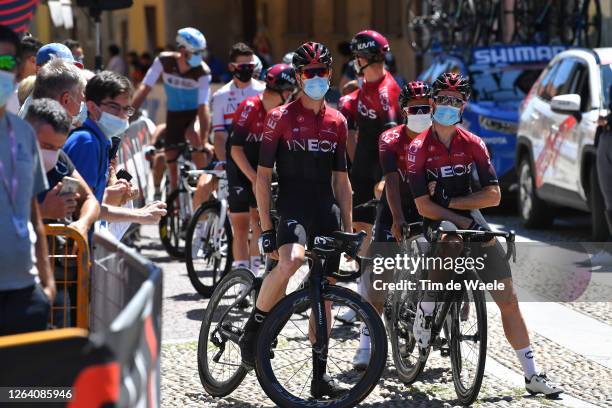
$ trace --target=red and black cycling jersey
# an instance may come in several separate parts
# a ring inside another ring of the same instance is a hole
[[[383,174],[384,175],[391,173],[397,172],[399,176],[400,190],[402,207],[408,206],[412,206],[414,202],[410,188],[407,170],[408,166],[409,146],[412,140],[409,135],[406,125],[403,124],[392,128],[382,133],[379,140],[379,156]]]
[[[235,113],[232,123],[232,129],[230,146],[243,146],[246,157],[253,168],[256,169],[258,164],[260,146],[262,138],[264,120],[266,116],[266,112],[260,95],[249,97],[240,103]]]
[[[497,176],[490,159],[485,143],[477,136],[457,126],[456,133],[452,139],[448,149],[438,138],[431,128],[417,136],[411,143],[408,150],[407,170],[410,187],[415,198],[428,194],[428,183],[435,180],[438,184],[437,188],[443,188],[447,197],[455,197],[468,195],[472,192],[471,185],[471,176],[472,164],[475,164],[481,186],[498,185]]]
[[[279,181],[279,193],[282,199],[283,194],[291,191],[308,200],[316,200],[322,197],[312,195],[313,189],[322,194],[332,193],[332,171],[346,171],[346,150],[347,128],[346,120],[340,112],[324,104],[319,113],[306,109],[299,99],[288,104],[270,110],[265,118],[263,136],[260,149],[259,166],[271,168],[276,164]]]
[[[338,106],[339,111],[344,115],[347,121],[347,126],[349,130],[355,130],[357,127],[356,117],[357,107],[358,94],[359,90],[355,90],[355,91],[343,96],[339,99]]]

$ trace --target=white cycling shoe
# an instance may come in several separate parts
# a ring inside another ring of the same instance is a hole
[[[340,315],[335,315],[335,319],[343,323],[348,324],[354,324],[357,320],[356,312],[352,309],[348,307],[348,310]]]
[[[413,325],[413,334],[415,338],[417,344],[422,350],[428,347],[430,343],[432,322],[433,318],[429,315],[425,315],[421,308],[419,303],[417,307],[417,311]]]
[[[355,370],[364,371],[368,366],[370,361],[371,355],[371,348],[359,348],[356,352],[353,359],[353,366]]]
[[[553,398],[559,395],[565,391],[561,388],[553,383],[547,378],[545,373],[541,373],[539,374],[535,374],[529,379],[525,378],[525,386],[528,392],[532,395],[540,394],[544,394],[548,398]]]
[[[196,225],[192,242],[191,248],[192,254],[192,258],[197,258],[199,254],[200,250],[203,246],[203,239],[204,235],[205,221],[200,221]]]

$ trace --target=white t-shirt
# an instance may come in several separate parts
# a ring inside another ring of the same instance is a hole
[[[259,80],[252,79],[250,85],[244,88],[240,88],[236,87],[233,80],[227,83],[213,94],[212,99],[212,128],[213,132],[218,131],[224,131],[228,133],[231,127],[233,117],[238,106],[242,101],[248,97],[259,95],[265,90],[265,84]]]

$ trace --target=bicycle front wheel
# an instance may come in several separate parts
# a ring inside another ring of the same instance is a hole
[[[198,370],[201,382],[207,392],[211,395],[217,397],[226,396],[239,386],[248,371],[241,366],[241,354],[237,341],[242,333],[242,329],[251,312],[253,300],[250,307],[243,307],[245,299],[253,289],[254,275],[247,269],[241,268],[233,271],[220,282],[213,294],[207,306],[201,326],[198,344]]]
[[[167,208],[167,212],[165,216],[161,217],[159,224],[159,233],[161,241],[168,254],[172,257],[182,259],[185,254],[185,244],[184,237],[187,226],[188,219],[181,219],[181,212],[178,204],[180,194],[190,194],[175,189],[168,197],[166,202]]]
[[[256,363],[256,371],[259,382],[267,396],[277,405],[283,407],[353,407],[365,398],[378,383],[386,362],[387,350],[387,340],[383,324],[378,315],[371,305],[362,301],[360,296],[350,290],[332,285],[323,288],[322,298],[332,303],[331,315],[327,320],[330,330],[327,359],[327,374],[338,383],[346,392],[336,399],[312,399],[310,391],[313,368],[313,351],[309,336],[309,318],[297,312],[311,303],[309,290],[301,290],[287,296],[273,308],[261,327],[257,344]],[[360,331],[358,325],[343,325],[338,323],[334,316],[346,312],[347,308],[354,310],[370,335],[371,349],[369,364],[364,372],[355,371],[351,360],[359,345]]]

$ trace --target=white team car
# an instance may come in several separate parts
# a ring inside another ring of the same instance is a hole
[[[521,218],[526,227],[545,227],[551,225],[557,207],[567,207],[591,212],[593,239],[600,240],[607,238],[607,225],[605,220],[603,199],[601,195],[596,168],[596,153],[597,139],[601,130],[597,120],[608,115],[612,98],[610,87],[612,86],[612,48],[589,49],[573,49],[562,52],[555,56],[534,84],[521,106],[517,136],[516,166],[519,183],[518,205]]]

